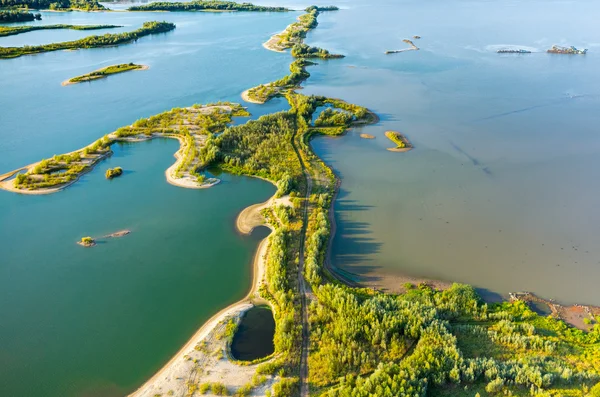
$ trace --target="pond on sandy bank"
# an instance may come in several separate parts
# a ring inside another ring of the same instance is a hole
[[[232,356],[237,360],[250,361],[268,356],[274,352],[274,343],[273,341],[275,329],[275,324],[272,311],[266,306],[256,306],[247,311],[244,315],[233,338],[231,349]]]

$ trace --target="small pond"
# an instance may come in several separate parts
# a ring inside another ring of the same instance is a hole
[[[237,330],[233,338],[231,348],[231,352],[234,358],[238,360],[249,361],[268,356],[274,352],[274,343],[273,341],[275,329],[275,324],[272,311],[266,306],[258,306],[252,308],[245,313]]]

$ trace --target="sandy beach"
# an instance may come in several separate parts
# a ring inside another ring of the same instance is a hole
[[[167,393],[172,389],[176,395],[183,395],[188,391],[186,381],[199,382],[221,382],[226,384],[231,391],[251,382],[258,364],[252,365],[239,365],[230,359],[225,341],[217,341],[219,332],[222,332],[225,323],[231,319],[239,321],[243,313],[255,305],[270,304],[259,296],[258,291],[264,282],[267,250],[269,236],[259,243],[254,259],[252,284],[249,292],[243,299],[219,311],[203,324],[184,346],[151,378],[129,396],[142,397],[149,397],[161,393]],[[241,234],[250,234],[255,227],[262,225],[267,226],[260,212],[264,208],[273,205],[292,205],[288,196],[277,198],[273,196],[267,202],[252,205],[241,211],[236,220],[236,227]],[[278,378],[270,376],[264,384],[253,389],[252,396],[264,396]],[[221,358],[210,357],[199,346],[209,346],[208,350],[221,349],[223,353]],[[200,362],[202,368],[197,368]]]

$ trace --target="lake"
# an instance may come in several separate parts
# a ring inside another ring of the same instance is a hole
[[[470,283],[492,295],[524,290],[563,301],[598,304],[600,214],[596,209],[600,141],[596,131],[599,121],[600,83],[597,72],[600,60],[595,17],[600,6],[591,1],[408,1],[336,2],[343,10],[319,16],[319,25],[305,41],[348,56],[312,67],[303,93],[334,96],[368,107],[381,116],[381,123],[351,131],[344,138],[317,138],[312,145],[343,179],[335,209],[338,231],[333,243],[334,264],[363,277],[403,274]],[[250,264],[260,236],[242,237],[234,229],[235,217],[245,206],[266,200],[276,189],[262,180],[222,175],[223,183],[206,191],[181,189],[167,184],[163,171],[172,163],[177,141],[159,140],[115,147],[115,154],[64,192],[46,196],[21,196],[0,190],[0,390],[9,395],[80,396],[119,396],[133,390],[165,363],[209,316],[245,295],[251,283]],[[299,13],[56,13],[44,12],[42,23],[117,24],[125,27],[100,33],[134,30],[150,19],[176,23],[175,31],[143,38],[132,44],[103,49],[55,52],[0,61],[0,173],[58,154],[75,150],[126,124],[175,107],[225,100],[239,102],[242,90],[286,75],[291,57],[266,50],[260,45],[295,19]],[[131,62],[150,65],[150,70],[116,75],[99,81],[62,87],[61,81],[108,65]],[[95,32],[52,30],[0,38],[1,46],[45,43],[77,39]],[[406,154],[385,151],[393,145],[383,135],[386,130],[401,130],[416,147]],[[85,249],[74,243],[83,236],[99,237],[125,228],[133,233],[118,239],[102,239],[96,247]],[[589,48],[587,56],[562,56],[543,53],[554,43]],[[284,100],[276,99],[265,105],[247,105],[254,117],[288,108]],[[402,39],[413,37],[421,50],[385,56],[385,50],[405,48]],[[507,45],[538,51],[522,56],[495,54]],[[107,182],[103,171],[118,165],[126,171],[122,177]],[[303,7],[310,4],[267,1],[259,4]],[[359,139],[361,131],[377,136],[374,140]]]

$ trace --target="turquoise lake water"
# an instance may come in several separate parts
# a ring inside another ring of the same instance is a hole
[[[321,14],[319,27],[309,34],[307,42],[348,56],[312,67],[304,92],[339,97],[370,108],[381,116],[381,122],[337,139],[318,138],[313,146],[343,178],[336,209],[338,232],[333,245],[333,260],[339,266],[368,278],[391,272],[466,282],[497,295],[523,289],[567,302],[600,303],[597,282],[600,272],[598,191],[600,78],[600,48],[595,19],[600,7],[591,1],[435,1],[429,2],[380,0],[372,2],[341,1],[341,12]],[[233,228],[238,211],[273,194],[274,186],[260,180],[222,175],[223,183],[209,190],[184,190],[165,183],[164,171],[173,161],[177,141],[161,140],[115,147],[115,155],[63,192],[47,196],[23,196],[0,191],[0,391],[13,396],[117,396],[132,391],[168,360],[209,316],[244,295],[250,285],[250,263],[260,236],[240,237]],[[125,27],[105,32],[132,31],[151,19],[175,22],[178,29],[114,48],[57,52],[0,61],[0,173],[57,154],[75,150],[125,124],[175,107],[221,100],[239,101],[241,91],[286,75],[291,57],[266,50],[260,45],[295,19],[297,13],[88,13],[43,13],[43,23],[117,24]],[[97,82],[61,87],[61,81],[108,65],[129,62],[150,65],[150,70],[120,74]],[[0,46],[47,43],[86,37],[89,31],[38,31],[0,39]],[[405,154],[386,152],[390,144],[382,134],[389,129],[405,132],[417,149]],[[83,235],[99,236],[129,228],[133,233],[120,239],[107,239],[90,250],[74,244]],[[550,56],[542,52],[553,44],[568,44],[591,49],[587,56]],[[403,48],[402,39],[420,34],[419,51],[384,56],[384,50]],[[248,105],[253,117],[287,108],[280,98],[262,106]],[[526,56],[500,55],[494,51],[505,46],[525,47],[540,51]],[[126,175],[109,182],[104,179],[105,169],[122,165]],[[360,140],[361,131],[377,135],[375,140]],[[260,2],[300,8],[308,3],[280,3]]]

